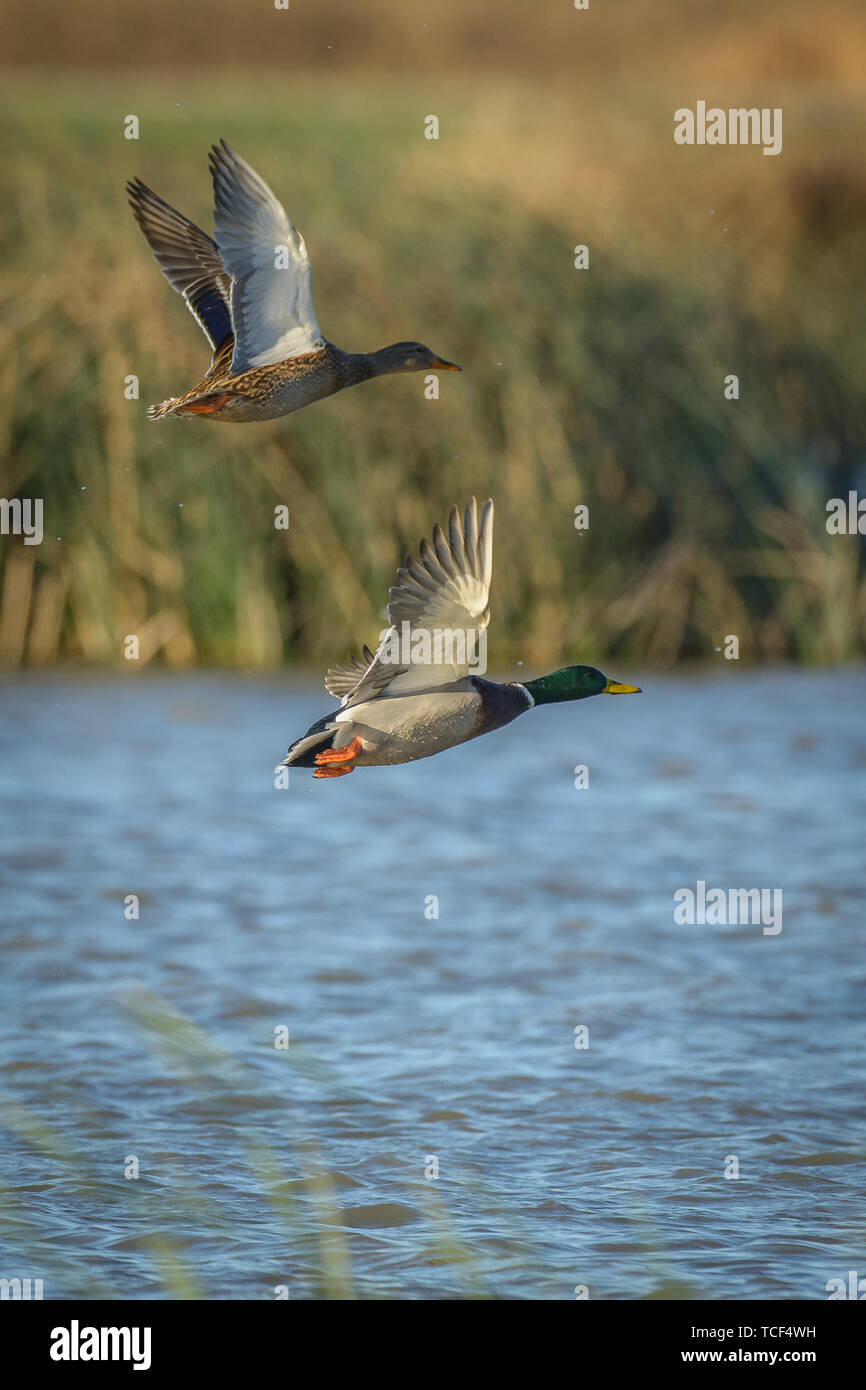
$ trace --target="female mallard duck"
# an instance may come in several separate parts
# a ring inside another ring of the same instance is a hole
[[[484,503],[479,529],[478,505],[471,499],[462,524],[457,508],[451,509],[448,539],[437,524],[432,545],[423,539],[418,557],[409,556],[389,593],[388,628],[375,655],[365,646],[363,656],[329,670],[324,683],[330,695],[341,698],[341,708],[325,716],[292,744],[282,765],[315,767],[315,778],[341,777],[359,766],[406,763],[437,753],[505,725],[536,705],[582,699],[596,694],[640,693],[638,688],[613,681],[591,666],[575,665],[527,682],[494,683],[472,673],[490,616],[488,602],[492,573],[493,501]]]
[[[260,421],[280,417],[367,379],[395,373],[431,370],[462,370],[417,342],[400,342],[370,353],[345,353],[322,337],[313,308],[310,261],[303,238],[261,177],[223,142],[211,151],[210,164],[214,187],[216,242],[137,179],[127,184],[132,210],[167,280],[184,298],[211,343],[213,354],[207,375],[194,388],[147,410],[151,420],[170,415],[201,415],[227,422]]]

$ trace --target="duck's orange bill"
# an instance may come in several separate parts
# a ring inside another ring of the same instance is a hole
[[[436,368],[441,370],[456,371],[460,372],[463,368],[458,365],[434,356],[431,365]]]

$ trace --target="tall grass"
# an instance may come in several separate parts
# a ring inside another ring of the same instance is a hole
[[[825,501],[862,484],[866,358],[862,312],[863,174],[843,157],[827,162],[835,98],[802,100],[785,130],[795,155],[763,160],[758,150],[679,151],[670,139],[674,98],[654,90],[608,93],[601,84],[578,95],[519,82],[450,80],[432,106],[407,84],[351,81],[186,78],[21,80],[7,91],[0,224],[0,436],[5,464],[1,495],[44,498],[45,540],[38,547],[3,538],[0,659],[7,664],[124,663],[124,636],[139,636],[140,661],[267,668],[292,659],[321,665],[377,634],[394,567],[455,501],[492,494],[498,505],[491,661],[543,666],[567,657],[661,663],[713,656],[727,634],[737,633],[745,660],[841,661],[862,654],[866,638],[862,538],[826,535]],[[416,336],[466,369],[441,378],[441,400],[425,400],[422,375],[372,382],[271,425],[232,427],[201,421],[146,422],[145,405],[193,384],[208,361],[205,339],[160,275],[124,203],[123,180],[135,172],[208,229],[211,224],[206,148],[223,135],[267,177],[305,233],[312,256],[318,317],[326,335],[351,350]],[[428,110],[443,121],[438,143],[421,135]],[[572,247],[590,244],[590,270],[574,270]],[[740,400],[725,401],[722,383],[731,372],[740,378]],[[123,118],[138,114],[142,138],[124,141]],[[575,505],[589,506],[589,531],[574,530]],[[854,98],[843,119],[862,128],[865,112]],[[276,505],[289,505],[290,530],[274,529]],[[141,398],[126,400],[123,383],[136,374]]]
[[[817,24],[814,0],[729,0],[725,7],[709,0],[620,0],[615,8],[597,6],[597,14],[576,11],[572,0],[545,0],[529,8],[523,0],[438,0],[433,14],[399,0],[284,0],[240,7],[237,0],[186,0],[181,6],[166,0],[125,0],[121,8],[112,0],[43,0],[37,9],[27,0],[4,0],[3,62],[16,67],[38,65],[53,69],[174,72],[242,70],[302,74],[408,72],[440,84],[443,74],[517,74],[574,84],[599,76],[607,83],[648,71],[655,79],[712,82],[751,78],[808,77],[861,85],[864,15],[858,0],[831,0]]]

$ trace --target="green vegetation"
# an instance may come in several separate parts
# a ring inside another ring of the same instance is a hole
[[[354,77],[208,79],[200,74],[173,78],[41,77],[8,84],[2,116],[0,396],[5,495],[44,498],[45,540],[38,547],[3,538],[0,661],[38,665],[61,660],[121,664],[125,634],[140,636],[142,663],[319,666],[377,635],[394,567],[456,500],[494,495],[498,507],[490,666],[596,661],[618,670],[714,655],[727,633],[737,633],[744,660],[840,661],[862,654],[866,640],[862,539],[825,533],[825,502],[857,485],[864,436],[863,177],[857,166],[825,160],[840,111],[818,92],[786,106],[785,153],[773,160],[752,149],[675,150],[670,131],[678,97],[634,87],[612,93],[602,80],[579,94],[523,82],[455,78],[436,91]],[[267,426],[223,426],[204,421],[146,422],[145,406],[190,386],[207,361],[207,343],[161,276],[125,205],[124,180],[135,173],[210,231],[209,144],[223,135],[265,176],[307,237],[322,331],[349,350],[416,336],[466,370],[440,378],[441,400],[425,400],[423,375],[373,382]],[[434,110],[443,124],[439,142],[423,140],[423,117]],[[123,139],[123,117],[134,111],[142,125],[138,143]],[[841,119],[862,131],[865,115],[854,99]],[[590,245],[590,269],[573,268],[573,246]],[[289,505],[290,530],[274,529],[274,507]],[[740,400],[723,399],[727,374],[739,376]],[[140,400],[124,398],[127,375],[140,377]],[[574,529],[576,505],[589,507],[589,530]]]

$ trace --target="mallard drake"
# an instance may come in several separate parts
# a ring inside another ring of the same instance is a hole
[[[292,744],[281,766],[314,767],[317,779],[344,776],[358,766],[397,764],[428,757],[503,726],[538,705],[577,700],[600,694],[640,693],[639,688],[611,680],[594,667],[576,664],[526,682],[494,683],[474,673],[483,664],[475,657],[485,649],[482,637],[491,617],[488,604],[492,575],[493,501],[487,500],[480,515],[473,497],[462,520],[456,506],[450,513],[447,538],[439,524],[434,529],[431,543],[422,539],[418,556],[408,556],[389,592],[388,625],[375,654],[365,645],[363,655],[331,669],[324,680],[327,691],[341,701],[340,708],[326,715]]]
[[[197,415],[228,422],[252,422],[280,417],[375,376],[433,370],[460,371],[459,365],[443,360],[419,342],[399,342],[370,353],[347,353],[325,340],[318,326],[312,301],[310,261],[303,238],[269,188],[250,166],[223,141],[209,153],[215,200],[215,241],[136,178],[126,185],[132,210],[160,268],[173,288],[182,295],[210,342],[213,357],[205,378],[184,394],[148,408],[148,418]]]

